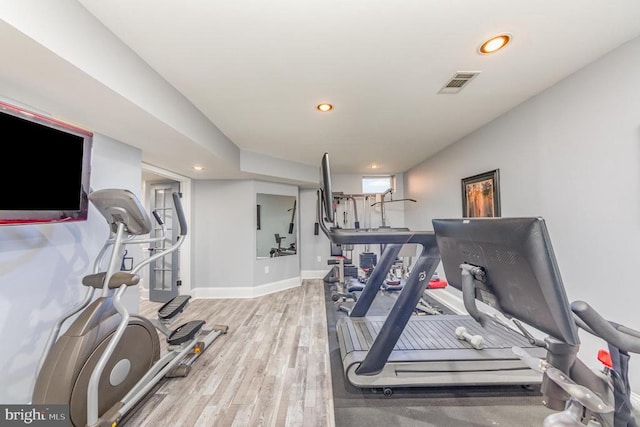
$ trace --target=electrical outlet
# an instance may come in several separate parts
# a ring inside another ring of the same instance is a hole
[[[322,261],[322,257],[321,256],[317,256],[317,262],[321,262]]]
[[[269,273],[269,266],[265,266],[264,269],[264,273],[267,274]]]

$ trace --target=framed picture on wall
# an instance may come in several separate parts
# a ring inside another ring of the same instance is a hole
[[[462,203],[463,217],[501,217],[500,206],[499,175],[499,169],[461,179],[462,189]]]

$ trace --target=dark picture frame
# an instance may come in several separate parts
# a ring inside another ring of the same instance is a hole
[[[501,217],[500,196],[499,169],[490,171],[461,179],[462,195],[462,211],[463,217]]]

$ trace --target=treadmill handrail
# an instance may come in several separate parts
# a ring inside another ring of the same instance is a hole
[[[440,256],[434,233],[426,232],[416,232],[415,236],[417,241],[409,243],[417,243],[422,246],[422,250],[414,265],[413,269],[391,310],[374,340],[367,354],[355,372],[359,375],[374,375],[380,373],[412,316],[415,308],[436,268],[440,262]]]
[[[387,244],[384,249],[377,264],[371,273],[357,300],[349,313],[349,317],[364,317],[367,313],[379,291],[386,277],[397,257],[401,249],[402,245],[398,244]]]
[[[319,189],[318,191],[317,211],[319,220],[319,225],[323,232],[333,243],[338,244],[403,244],[410,243],[421,244],[430,240],[434,235],[433,231],[412,231],[407,228],[389,228],[365,229],[353,229],[327,228],[322,211],[323,202]]]
[[[634,330],[630,328],[610,322],[603,317],[587,303],[583,301],[574,301],[571,305],[571,309],[590,329],[585,329],[589,332],[615,346],[621,350],[633,353],[640,353],[640,332]]]

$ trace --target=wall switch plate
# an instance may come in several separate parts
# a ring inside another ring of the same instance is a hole
[[[268,274],[269,272],[269,266],[265,266],[264,269],[265,274]]]
[[[321,256],[317,256],[317,262],[321,262],[322,261],[322,257]]]

